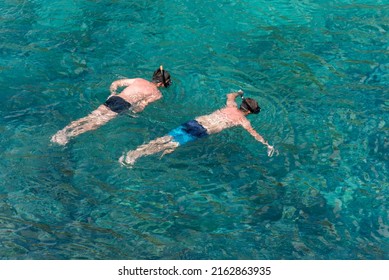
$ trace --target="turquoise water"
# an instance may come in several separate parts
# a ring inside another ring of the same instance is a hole
[[[244,0],[240,1],[135,1],[3,0],[0,5],[0,92],[2,103],[0,110],[1,154],[0,169],[0,259],[389,259],[388,161],[389,63],[389,1]],[[141,158],[133,169],[124,168],[117,162],[123,152],[164,134],[181,123],[201,114],[206,114],[224,105],[226,93],[240,88],[260,102],[262,113],[250,117],[253,127],[279,150],[279,156],[268,158],[265,148],[240,127],[186,145],[160,159],[158,155]],[[50,144],[51,136],[70,122],[86,115],[106,99],[111,81],[124,77],[149,77],[161,63],[171,72],[175,84],[164,92],[164,99],[150,105],[138,118],[122,116],[95,131],[81,135],[64,147]]]

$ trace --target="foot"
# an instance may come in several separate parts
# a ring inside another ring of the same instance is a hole
[[[52,136],[51,141],[51,142],[56,143],[60,145],[65,145],[67,144],[69,140],[63,131],[60,131],[58,132],[54,135]]]
[[[275,154],[277,157],[279,153],[278,150],[275,149],[274,146],[270,146],[269,144],[267,151],[268,156],[271,157]]]
[[[119,158],[119,163],[124,166],[128,167],[132,167],[134,164],[136,160],[136,158],[133,158],[125,154]]]

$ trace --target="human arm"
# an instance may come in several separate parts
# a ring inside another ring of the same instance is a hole
[[[148,104],[153,102],[161,98],[161,96],[157,95],[153,95],[141,100],[135,104],[134,105],[132,109],[133,112],[136,113],[143,111]]]
[[[144,110],[146,106],[147,106],[149,102],[146,100],[142,100],[138,102],[132,107],[132,112],[137,113],[138,113]]]
[[[110,91],[111,95],[116,95],[116,92],[119,87],[126,87],[132,84],[135,80],[133,79],[120,79],[122,80],[117,80],[112,83],[110,87]]]
[[[270,158],[273,154],[275,150],[274,151],[274,146],[269,145],[269,143],[258,133],[253,129],[249,121],[242,123],[243,128],[247,131],[258,141],[267,146],[267,153]]]
[[[237,107],[237,103],[235,101],[236,97],[241,96],[243,96],[243,92],[244,91],[240,90],[239,91],[227,94],[227,99],[226,106],[229,107]]]

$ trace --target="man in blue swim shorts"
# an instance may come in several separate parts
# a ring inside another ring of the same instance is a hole
[[[179,146],[184,144],[219,132],[225,129],[236,126],[241,126],[253,136],[258,141],[267,146],[267,150],[268,156],[272,156],[274,152],[274,147],[269,145],[267,141],[253,129],[250,122],[246,117],[248,114],[258,114],[261,110],[256,101],[250,98],[243,98],[243,90],[238,92],[227,94],[227,102],[225,107],[208,115],[200,116],[191,121],[187,122],[172,130],[165,136],[158,138],[140,146],[136,149],[128,152],[119,159],[119,162],[125,165],[133,165],[138,158],[160,152],[163,152],[163,155],[173,152]],[[242,102],[239,108],[235,100],[237,96],[242,96]]]
[[[135,113],[141,112],[150,103],[151,103],[163,97],[158,88],[163,87],[167,88],[171,83],[170,74],[160,66],[154,73],[151,82],[141,78],[127,79],[123,79],[115,81],[111,84],[110,89],[111,94],[106,101],[95,110],[87,116],[78,120],[74,121],[51,137],[51,142],[62,145],[66,145],[70,138],[74,137],[87,131],[94,130],[105,124],[119,114],[126,112],[130,110]],[[117,89],[121,87],[126,87],[119,93],[117,93]]]

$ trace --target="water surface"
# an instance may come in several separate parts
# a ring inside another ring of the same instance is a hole
[[[0,125],[2,157],[0,163],[0,259],[389,259],[388,167],[389,3],[385,1],[214,1],[126,1],[4,0],[0,6],[0,93],[2,101]],[[240,88],[259,101],[262,110],[259,115],[249,117],[254,128],[279,150],[279,156],[266,157],[266,149],[241,128],[234,128],[187,145],[162,158],[157,155],[140,159],[133,169],[122,168],[117,161],[123,152],[164,134],[181,123],[224,106],[226,93]],[[148,79],[161,63],[171,72],[174,85],[164,92],[164,99],[152,104],[137,118],[121,116],[95,131],[81,135],[64,147],[53,145],[49,141],[52,135],[70,122],[88,114],[108,98],[110,82],[123,77],[140,77]]]

